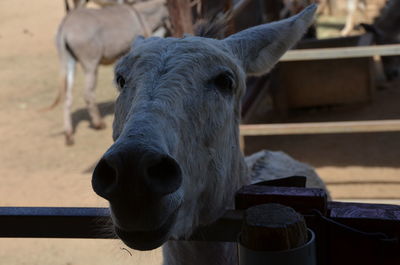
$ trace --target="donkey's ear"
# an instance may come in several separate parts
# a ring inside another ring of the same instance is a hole
[[[282,55],[299,41],[304,34],[308,27],[312,24],[317,7],[315,4],[308,7],[300,13],[290,18],[283,20],[250,28],[235,34],[223,40],[231,49],[235,55],[241,62],[247,74],[254,75],[258,75],[266,73],[274,66]]]

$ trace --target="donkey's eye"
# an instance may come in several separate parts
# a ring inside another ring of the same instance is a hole
[[[118,75],[116,78],[116,82],[119,88],[122,89],[124,88],[125,84],[125,79],[121,76],[123,75]]]
[[[230,92],[233,90],[234,84],[234,80],[232,74],[228,72],[218,74],[216,77],[214,77],[212,81],[215,86],[221,91],[224,92]]]

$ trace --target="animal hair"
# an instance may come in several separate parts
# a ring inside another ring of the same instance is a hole
[[[226,12],[222,14],[219,12],[213,11],[215,12],[210,12],[211,15],[198,19],[194,26],[194,32],[195,36],[210,38],[219,39],[223,39],[227,35],[228,24],[231,19],[231,12]]]

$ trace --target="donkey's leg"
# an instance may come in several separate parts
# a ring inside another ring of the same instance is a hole
[[[84,94],[85,99],[90,117],[91,117],[92,126],[96,129],[104,129],[106,126],[102,118],[99,110],[95,100],[95,91],[97,75],[97,67],[92,67],[94,68],[85,69],[85,76],[86,82]]]
[[[74,131],[72,122],[71,113],[72,101],[73,103],[72,91],[74,79],[75,67],[76,62],[71,56],[67,61],[67,65],[65,74],[64,79],[65,97],[64,110],[64,126],[66,141],[66,145],[70,145],[74,144],[74,140],[73,135]]]
[[[358,7],[358,8],[362,14],[366,22],[368,22],[370,19],[368,11],[367,1],[365,0],[359,0]]]
[[[348,36],[353,29],[354,28],[355,18],[355,14],[357,10],[358,2],[358,0],[347,0],[347,15],[345,27],[343,28],[341,32],[341,36]]]

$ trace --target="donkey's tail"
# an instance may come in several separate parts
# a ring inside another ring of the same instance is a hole
[[[51,105],[40,109],[37,111],[42,112],[44,112],[49,111],[55,108],[61,101],[65,96],[65,85],[59,87],[61,87],[61,90],[60,88],[56,97]]]
[[[56,43],[61,65],[61,84],[59,87],[58,93],[52,104],[39,110],[40,111],[48,111],[53,109],[64,99],[67,92],[72,89],[74,78],[76,61],[77,61],[75,56],[68,44],[63,33],[63,23],[62,23],[57,34]]]

